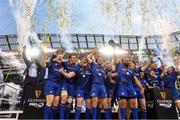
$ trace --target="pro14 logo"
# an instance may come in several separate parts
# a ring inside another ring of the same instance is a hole
[[[160,107],[171,108],[172,104],[170,103],[159,103],[159,105]]]
[[[30,106],[37,108],[42,108],[44,105],[44,103],[29,103],[29,107]]]

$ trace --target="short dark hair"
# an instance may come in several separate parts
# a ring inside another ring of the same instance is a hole
[[[76,56],[75,57],[77,56],[74,54],[70,54],[72,55],[69,55],[68,59],[72,58],[72,56]]]
[[[52,55],[50,61],[51,61],[58,56],[56,55]]]
[[[171,66],[170,66],[173,70],[174,71],[175,71],[175,67]]]

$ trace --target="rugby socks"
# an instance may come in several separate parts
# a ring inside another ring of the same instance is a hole
[[[81,108],[82,107],[76,107],[75,114],[75,119],[79,119],[80,118]]]
[[[54,106],[53,105],[50,115],[50,119],[55,119],[55,117],[57,113],[58,108]]]
[[[92,107],[92,119],[96,120],[94,119],[98,118],[96,117],[97,113],[97,108]]]
[[[70,114],[71,108],[69,108],[65,107],[65,119],[69,119],[70,118]]]
[[[111,119],[110,114],[110,113],[109,109],[104,109],[105,113],[106,120],[107,119]]]
[[[99,108],[97,108],[97,119],[101,119],[101,109]]]
[[[112,116],[112,109],[110,108],[108,110],[110,115],[110,119]]]
[[[91,117],[91,109],[87,108],[86,109],[85,118],[88,119],[92,118]]]
[[[133,117],[133,119],[138,119],[138,115],[137,108],[131,108],[132,113]]]
[[[45,107],[44,114],[44,119],[47,120],[49,119],[51,111],[51,107],[50,107],[46,105]]]
[[[146,113],[147,113],[145,109],[142,109],[141,113],[142,115],[142,119],[145,120],[146,120]]]
[[[66,105],[61,103],[59,107],[59,117],[60,119],[64,119],[65,106]]]
[[[121,120],[125,120],[126,116],[126,109],[124,108],[120,108],[120,110]]]

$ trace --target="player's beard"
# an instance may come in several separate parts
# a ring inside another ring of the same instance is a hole
[[[124,66],[129,67],[129,63],[124,63]]]

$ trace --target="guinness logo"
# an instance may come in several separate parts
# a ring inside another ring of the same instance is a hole
[[[166,92],[160,92],[161,97],[164,99],[166,98]]]
[[[35,96],[38,100],[41,94],[41,90],[35,90]]]

